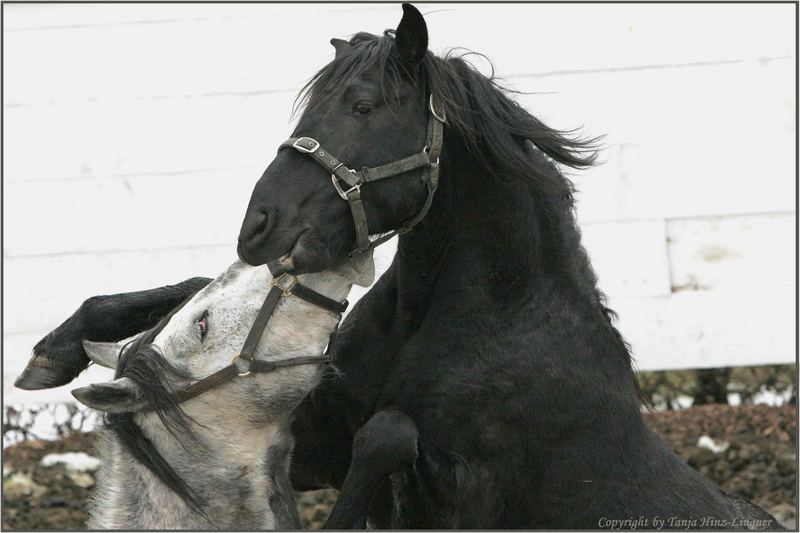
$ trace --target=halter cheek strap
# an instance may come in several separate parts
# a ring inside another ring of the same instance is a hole
[[[428,102],[430,115],[428,120],[426,144],[421,152],[396,161],[372,168],[365,167],[360,170],[350,169],[328,151],[324,149],[318,141],[310,137],[292,137],[282,143],[278,149],[290,148],[307,155],[331,174],[331,179],[334,187],[341,198],[348,202],[354,222],[357,246],[354,253],[367,251],[398,235],[409,231],[424,218],[430,208],[438,184],[439,172],[439,159],[442,150],[444,125],[447,121],[444,112],[436,112],[431,94]],[[424,169],[423,181],[426,185],[427,195],[425,203],[419,212],[399,228],[373,241],[368,238],[370,234],[361,196],[361,185],[400,175],[416,169]]]

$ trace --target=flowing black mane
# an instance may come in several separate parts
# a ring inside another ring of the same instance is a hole
[[[298,102],[310,110],[345,81],[369,69],[376,69],[380,74],[384,97],[390,106],[398,107],[400,82],[405,79],[423,88],[444,106],[449,126],[457,132],[470,152],[493,176],[509,179],[520,179],[532,185],[542,193],[572,196],[572,183],[560,173],[555,165],[543,164],[542,158],[532,157],[530,143],[556,162],[575,168],[585,168],[595,162],[599,138],[581,139],[574,136],[575,131],[559,131],[545,125],[511,98],[512,91],[501,86],[493,74],[488,77],[479,72],[467,59],[471,52],[457,54],[451,51],[442,59],[426,51],[419,74],[409,73],[396,53],[393,31],[387,30],[382,37],[364,32],[356,34],[351,40],[352,50],[331,62],[314,75],[299,94]]]
[[[166,429],[181,443],[183,439],[194,435],[188,418],[177,403],[163,381],[163,376],[171,375],[184,379],[191,378],[169,362],[152,343],[173,316],[187,301],[160,320],[158,324],[122,348],[116,369],[115,378],[127,377],[134,381],[142,390]],[[186,502],[188,506],[200,515],[206,516],[202,510],[203,500],[167,462],[135,422],[133,412],[106,415],[106,426],[114,432],[127,450],[173,492]]]

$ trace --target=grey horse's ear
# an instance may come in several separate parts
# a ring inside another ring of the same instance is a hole
[[[375,268],[373,256],[373,248],[363,252],[355,253],[344,262],[341,268],[343,274],[355,284],[364,287],[370,287],[374,281],[375,275]]]
[[[333,45],[335,49],[335,57],[338,58],[350,51],[353,47],[351,43],[345,40],[340,39],[336,38],[332,38],[330,41],[331,45]]]
[[[80,388],[71,391],[72,395],[80,402],[94,409],[113,414],[142,411],[148,404],[140,387],[130,378],[123,377],[110,382],[93,384]]]
[[[115,369],[120,351],[127,341],[115,342],[95,342],[87,340],[83,340],[83,346],[86,353],[93,362],[101,366],[108,368]]]
[[[402,3],[403,16],[395,32],[395,41],[398,53],[403,62],[410,67],[414,67],[418,66],[424,57],[428,46],[428,37],[427,26],[423,16],[416,7],[408,3]]]

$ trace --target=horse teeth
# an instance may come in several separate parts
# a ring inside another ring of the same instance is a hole
[[[292,257],[287,254],[285,257],[280,260],[280,263],[283,268],[287,270],[292,270],[294,267],[294,263]]]

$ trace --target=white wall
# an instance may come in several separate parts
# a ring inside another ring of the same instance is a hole
[[[519,98],[526,107],[553,126],[607,135],[603,166],[573,175],[580,192],[578,212],[586,244],[624,335],[631,341],[641,370],[794,362],[795,73],[793,5],[424,5],[433,51],[460,45],[485,53],[512,87],[532,93]],[[253,184],[290,130],[290,109],[298,87],[333,55],[328,38],[395,27],[401,12],[398,5],[13,5],[4,6],[4,257],[5,283],[4,388],[7,402],[68,398],[67,389],[42,393],[15,391],[12,384],[35,342],[64,319],[89,295],[145,289],[197,275],[213,276],[235,259],[235,239]],[[389,265],[392,245],[380,253],[380,265]],[[103,374],[94,369],[81,383]]]

